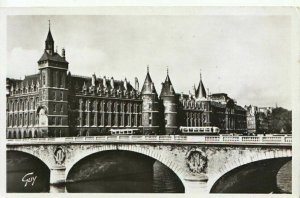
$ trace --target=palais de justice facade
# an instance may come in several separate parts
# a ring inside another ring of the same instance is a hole
[[[122,80],[115,80],[114,78],[98,77],[94,74],[89,77],[71,75],[64,48],[60,54],[54,50],[54,42],[50,28],[45,43],[45,49],[41,57],[38,61],[38,73],[27,76],[22,80],[7,78],[6,82],[7,96],[7,138],[48,137],[99,135],[108,134],[111,128],[137,128],[144,134],[180,134],[179,126],[215,126],[220,128],[222,133],[243,132],[247,130],[246,111],[225,93],[207,94],[200,75],[199,85],[193,89],[193,93],[185,94],[176,94],[168,72],[159,97],[158,95],[148,69],[142,89],[139,88],[139,80],[135,78],[134,86],[129,83],[126,78]]]

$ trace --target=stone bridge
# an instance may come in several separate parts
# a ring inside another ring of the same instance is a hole
[[[120,150],[133,152],[148,156],[162,163],[168,167],[176,174],[183,184],[186,193],[209,193],[219,179],[227,173],[241,166],[265,160],[284,159],[291,159],[292,155],[292,136],[190,136],[171,136],[111,136],[48,138],[18,139],[11,139],[7,140],[7,151],[16,151],[28,153],[41,160],[50,169],[50,184],[57,184],[66,182],[69,173],[72,167],[81,160],[90,155],[101,152],[114,150],[116,151]]]

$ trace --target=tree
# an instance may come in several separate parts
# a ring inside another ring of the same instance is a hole
[[[269,131],[272,133],[291,133],[292,131],[292,111],[290,111],[281,107],[277,107],[279,108],[274,108],[271,114],[270,115],[270,127]]]

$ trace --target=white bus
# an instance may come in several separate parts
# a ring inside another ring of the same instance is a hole
[[[140,130],[138,129],[111,129],[110,131],[111,135],[133,135],[140,134]]]
[[[214,126],[210,127],[186,127],[182,126],[179,128],[182,134],[218,134],[220,133],[220,129],[217,127],[212,127]]]

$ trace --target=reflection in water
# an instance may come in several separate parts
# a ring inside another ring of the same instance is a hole
[[[232,170],[221,177],[214,185],[211,190],[211,193],[283,193],[278,184],[281,184],[285,186],[291,185],[291,179],[283,179],[286,178],[291,178],[291,168],[285,168],[285,164],[291,163],[290,158],[280,158],[276,159],[263,160],[244,165]],[[291,188],[289,189],[286,188],[286,193],[291,193]],[[283,184],[286,182],[287,184]]]
[[[121,193],[123,192],[132,193],[181,193],[185,191],[183,186],[175,174],[168,168],[164,165],[157,161],[153,164],[153,172],[152,176],[147,173],[131,174],[127,174],[126,177],[110,177],[94,180],[78,182],[70,183],[67,184],[67,191],[70,192],[86,192],[84,193],[93,192]]]
[[[283,166],[282,167],[278,172],[277,177],[277,183],[278,189],[277,191],[281,193],[291,193],[292,191],[292,161],[289,161]]]

